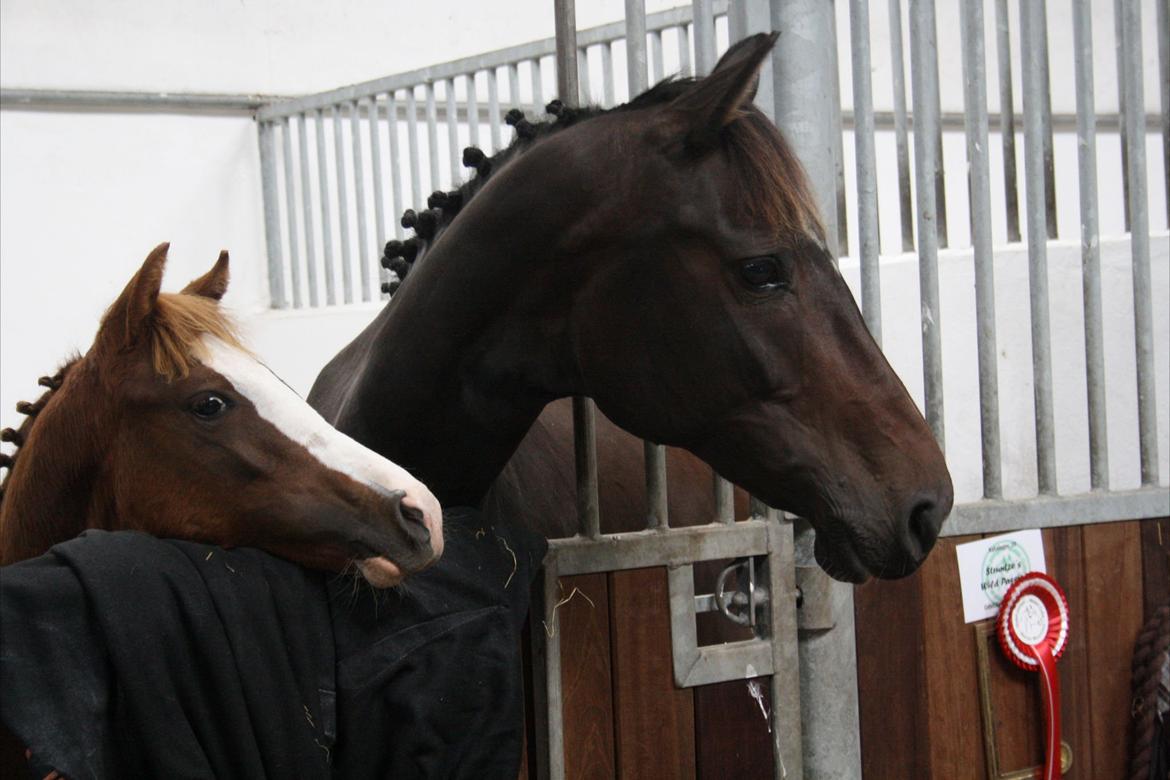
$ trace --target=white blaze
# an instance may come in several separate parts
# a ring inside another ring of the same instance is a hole
[[[421,511],[432,536],[432,545],[438,555],[442,549],[442,517],[439,502],[424,485],[399,466],[355,441],[336,429],[260,362],[246,353],[211,335],[203,335],[202,342],[207,354],[204,364],[224,377],[234,389],[252,403],[260,417],[273,425],[291,440],[300,444],[327,468],[341,473],[364,485],[374,483],[388,490],[404,490],[406,495],[402,503]]]

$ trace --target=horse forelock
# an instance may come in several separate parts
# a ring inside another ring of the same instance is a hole
[[[238,337],[236,326],[215,300],[195,295],[163,293],[159,296],[151,323],[150,338],[152,364],[156,373],[168,380],[188,376],[192,362],[200,362],[207,357],[204,336],[209,335],[236,349],[247,352]]]

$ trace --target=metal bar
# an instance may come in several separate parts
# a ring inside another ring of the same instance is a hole
[[[997,533],[1039,527],[1059,527],[1165,517],[1170,509],[1170,490],[1164,487],[1147,487],[1128,491],[1097,491],[1076,496],[1039,496],[1034,498],[976,502],[955,507],[942,529],[941,536],[956,536],[980,533]]]
[[[1043,97],[1041,105],[1041,119],[1043,150],[1045,185],[1045,210],[1047,237],[1054,240],[1057,236],[1056,191],[1054,165],[1051,89],[1047,32],[1048,28],[1046,6],[1048,0],[1033,0],[1037,6],[1038,19],[1041,26],[1037,38],[1039,49],[1036,54],[1040,62]]]
[[[850,255],[848,235],[847,202],[844,167],[842,107],[838,56],[831,57],[832,69],[831,77],[833,102],[832,111],[832,133],[835,174],[837,231],[838,256],[846,256]],[[838,35],[836,13],[830,13],[831,35],[828,43],[834,53],[838,51]]]
[[[513,62],[508,64],[506,69],[508,77],[509,89],[509,100],[513,108],[520,108],[522,104],[520,96],[518,63]]]
[[[331,111],[335,152],[337,191],[339,211],[339,221],[338,225],[341,249],[343,299],[345,303],[353,303],[352,272],[349,233],[348,198],[345,171],[344,147],[342,137],[342,127],[340,107],[335,105]]]
[[[684,24],[676,28],[677,34],[677,50],[679,62],[679,75],[683,77],[688,77],[693,76],[690,43],[687,26]]]
[[[1019,242],[1021,238],[1016,158],[1014,98],[1013,91],[1010,40],[1010,21],[1007,0],[996,0],[995,12],[997,37],[997,58],[1000,100],[1001,136],[1003,151],[1005,202],[1008,241]]]
[[[940,232],[932,227],[938,223],[936,188],[940,182],[935,169],[939,161],[937,129],[939,106],[934,97],[937,93],[937,55],[936,26],[933,0],[910,0],[911,75],[915,125],[914,138],[917,194],[919,274],[922,321],[924,389],[926,418],[941,448],[945,442],[938,270],[937,265]]]
[[[1124,225],[1126,233],[1131,230],[1130,211],[1130,189],[1127,139],[1126,102],[1124,48],[1124,14],[1123,7],[1125,0],[1114,0],[1113,6],[1115,27],[1116,70],[1118,82],[1118,105],[1117,124],[1121,157]]]
[[[588,58],[588,54],[586,48],[579,48],[577,53],[579,88],[580,92],[579,99],[580,104],[587,105],[593,102],[591,90]]]
[[[430,173],[429,188],[432,192],[441,186],[439,159],[435,88],[433,83],[427,83],[424,88],[428,147],[429,175]],[[420,208],[423,203],[419,203]]]
[[[563,103],[572,106],[577,104],[579,94],[579,86],[576,53],[578,46],[575,11],[575,0],[554,0],[555,18],[555,47],[558,94]]]
[[[0,107],[6,110],[36,109],[84,109],[96,111],[148,111],[161,113],[228,114],[250,115],[271,102],[291,99],[287,96],[271,95],[129,91],[37,89],[12,88],[0,88]]]
[[[469,127],[469,142],[471,146],[478,147],[480,143],[479,128],[480,121],[478,103],[478,93],[476,73],[472,72],[466,75],[467,95],[467,111]]]
[[[314,110],[321,215],[322,233],[322,257],[326,294],[326,304],[335,305],[337,301],[333,255],[333,247],[332,226],[329,205],[331,201],[329,193],[328,165],[326,152],[325,129],[323,118],[323,110]]]
[[[770,724],[773,752],[774,777],[804,777],[804,761],[802,753],[801,692],[801,667],[799,653],[796,606],[798,594],[795,578],[796,568],[792,523],[768,519],[770,557],[767,562],[770,599],[768,629],[771,640],[772,662]]]
[[[963,4],[960,20],[963,55],[964,100],[968,121],[966,132],[971,231],[974,260],[979,377],[983,494],[985,498],[1000,498],[1002,494],[1001,451],[1000,446],[993,244],[991,230],[990,174],[987,143],[988,139],[987,96],[984,33],[983,0],[969,0]]]
[[[644,0],[625,0],[625,29],[627,68],[627,82],[631,99],[645,91],[647,87],[646,17]]]
[[[376,79],[324,92],[261,106],[257,117],[266,120],[318,108],[326,108],[333,103],[350,101],[356,98],[398,89],[405,89],[415,85],[540,57],[550,56],[556,53],[555,38],[549,38]],[[620,21],[575,32],[575,47],[586,47],[621,39],[625,33],[625,23]],[[691,21],[691,7],[684,6],[650,14],[646,17],[646,30],[661,30]],[[728,0],[712,0],[713,16],[727,13]]]
[[[914,250],[914,211],[909,160],[907,119],[902,31],[902,17],[900,0],[888,0],[893,96],[893,116],[896,144],[902,250],[908,252]]]
[[[419,208],[423,203],[420,169],[420,156],[418,140],[417,105],[414,87],[406,89],[407,103],[407,127],[412,206]]]
[[[1133,278],[1135,343],[1137,366],[1137,394],[1142,485],[1148,486],[1158,483],[1158,459],[1157,416],[1154,357],[1145,135],[1140,122],[1129,121],[1126,130],[1125,145],[1127,149],[1130,208]],[[1125,106],[1131,117],[1144,117],[1144,99],[1142,73],[1141,7],[1139,2],[1123,3],[1123,36]]]
[[[661,31],[654,31],[650,33],[650,52],[651,76],[650,83],[655,84],[659,83],[665,76],[664,56],[662,36]]]
[[[947,219],[944,152],[942,142],[942,125],[937,119],[941,112],[941,102],[938,69],[937,30],[934,20],[933,0],[931,0],[931,44],[928,51],[923,53],[929,59],[922,63],[921,67],[931,69],[931,74],[928,80],[932,92],[927,96],[930,101],[935,121],[933,131],[935,135],[933,145],[936,157],[934,169],[936,206],[936,225],[938,232],[938,244],[941,249],[949,246]],[[917,124],[914,132],[918,133]]]
[[[1170,229],[1170,18],[1170,11],[1166,2],[1155,2],[1156,16],[1156,37],[1158,42],[1161,127],[1163,146],[1163,174],[1165,189],[1165,200],[1167,225]]]
[[[735,522],[734,487],[731,482],[715,474],[714,479],[714,488],[716,521],[723,524],[731,524]]]
[[[549,553],[545,560],[546,567],[553,560],[562,576],[624,570],[654,566],[676,566],[689,564],[697,560],[715,560],[757,555],[766,551],[769,521],[762,517],[738,522],[730,526],[714,523],[689,527],[607,534],[598,538],[579,536],[563,539],[549,540]]]
[[[615,79],[612,60],[612,44],[607,43],[600,46],[601,54],[603,81],[603,98],[605,107],[612,107],[616,105],[615,88]]]
[[[371,173],[374,202],[375,232],[375,244],[371,259],[379,254],[387,239],[385,224],[385,207],[381,152],[379,134],[379,116],[377,96],[370,97],[368,116],[367,115],[371,160]],[[387,274],[386,269],[382,269],[379,263],[375,271],[379,279]]]
[[[713,5],[711,0],[692,0],[695,55],[695,75],[701,77],[710,73],[716,62],[716,49]]]
[[[261,122],[258,126],[258,139],[261,168],[266,244],[267,251],[270,306],[278,309],[287,307],[287,301],[284,290],[284,278],[280,237],[280,223],[274,143],[273,137],[274,129],[271,122]]]
[[[596,409],[592,400],[582,397],[573,397],[573,404],[577,498],[577,510],[580,533],[591,539],[600,538],[600,528],[596,439]]]
[[[445,120],[447,129],[451,178],[450,184],[454,187],[458,185],[461,179],[462,161],[461,147],[459,140],[458,114],[456,107],[455,82],[453,78],[445,81],[447,112]]]
[[[1109,482],[1102,301],[1100,271],[1095,106],[1093,71],[1092,15],[1088,0],[1072,0],[1074,34],[1074,63],[1076,83],[1079,190],[1086,369],[1091,486],[1095,490],[1107,490]]]
[[[1045,496],[1057,493],[1051,360],[1051,345],[1046,246],[1044,150],[1043,143],[1042,106],[1044,95],[1042,59],[1042,46],[1037,39],[1045,32],[1041,26],[1043,20],[1038,3],[1022,3],[1020,9],[1020,30],[1024,111],[1025,170],[1028,243],[1034,401],[1039,492]]]
[[[549,777],[555,780],[561,780],[565,777],[563,703],[561,663],[561,637],[557,608],[562,597],[560,590],[560,573],[556,560],[548,556],[544,565],[544,619],[541,624],[545,632],[545,689],[547,696],[547,713]]]
[[[487,70],[489,99],[489,117],[491,148],[492,153],[498,152],[501,148],[501,125],[500,118],[501,114],[498,87],[498,75],[495,68]]]
[[[530,69],[532,96],[532,103],[538,113],[543,110],[543,87],[541,65],[540,59],[533,59],[529,61]]]
[[[403,239],[404,230],[397,216],[403,209],[403,197],[400,160],[400,144],[397,120],[397,97],[394,91],[388,93],[388,110],[389,116],[388,129],[390,156],[390,171],[391,191],[393,202],[391,209],[392,216],[391,221],[393,225],[396,238]]]
[[[302,308],[303,304],[299,275],[299,261],[297,235],[296,198],[292,154],[291,134],[288,119],[284,118],[280,123],[282,139],[282,153],[284,173],[286,225],[288,233],[289,267],[289,281],[292,292],[293,308]]]
[[[853,99],[856,120],[855,137],[857,180],[858,246],[861,274],[862,311],[868,327],[876,342],[881,345],[881,311],[877,190],[869,29],[869,0],[850,0],[850,26],[852,61]]]
[[[368,250],[367,220],[365,198],[365,189],[363,169],[363,156],[361,146],[361,127],[359,103],[355,100],[351,105],[351,114],[352,158],[354,178],[356,222],[357,228],[357,262],[363,302],[372,300],[372,287],[370,277],[370,254]]]
[[[669,527],[667,492],[666,452],[663,445],[644,441],[644,453],[648,518],[647,528],[663,530]]]
[[[318,286],[312,211],[312,200],[311,177],[309,160],[306,118],[304,114],[297,115],[299,153],[306,260],[305,264],[310,306],[317,307],[320,303]]]

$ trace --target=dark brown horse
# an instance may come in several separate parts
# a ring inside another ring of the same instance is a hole
[[[469,153],[480,174],[460,191],[434,197],[438,209],[407,217],[422,239],[433,239],[383,312],[323,370],[308,399],[329,421],[368,447],[405,462],[447,503],[479,504],[528,432],[509,476],[507,505],[521,510],[543,495],[571,489],[570,462],[552,463],[549,447],[567,452],[564,414],[532,426],[550,401],[572,395],[591,396],[609,419],[639,437],[684,448],[768,503],[808,518],[817,530],[817,560],[835,577],[853,581],[910,574],[925,558],[952,503],[951,481],[941,452],[912,400],[872,339],[826,245],[801,167],[775,127],[752,105],[758,68],[775,39],[761,34],[734,46],[705,80],[665,82],[615,111],[556,109],[557,122],[538,126],[511,115],[520,139],[491,161]],[[556,513],[524,511],[528,523],[548,533],[563,533],[571,501]],[[419,244],[389,246],[388,254],[416,255]]]
[[[373,585],[386,588],[435,561],[443,547],[441,510],[428,489],[398,466],[336,431],[241,346],[218,302],[228,285],[228,257],[223,252],[213,268],[178,294],[159,294],[168,244],[155,249],[106,314],[89,352],[67,363],[56,376],[40,380],[50,388],[38,402],[17,407],[29,416],[19,430],[5,429],[3,438],[20,446],[15,456],[3,456],[7,473],[0,505],[0,563],[7,564],[34,556],[88,528],[141,530],[157,535],[235,546],[256,546],[309,567],[339,572],[352,565]]]

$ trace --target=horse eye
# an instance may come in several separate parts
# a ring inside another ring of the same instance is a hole
[[[756,291],[769,291],[781,288],[786,288],[791,284],[790,271],[776,256],[763,256],[747,259],[741,262],[739,271],[742,281],[750,288]]]
[[[228,402],[222,397],[213,393],[207,393],[200,396],[194,400],[190,407],[193,414],[202,419],[208,420],[217,418],[223,414],[229,407]]]

